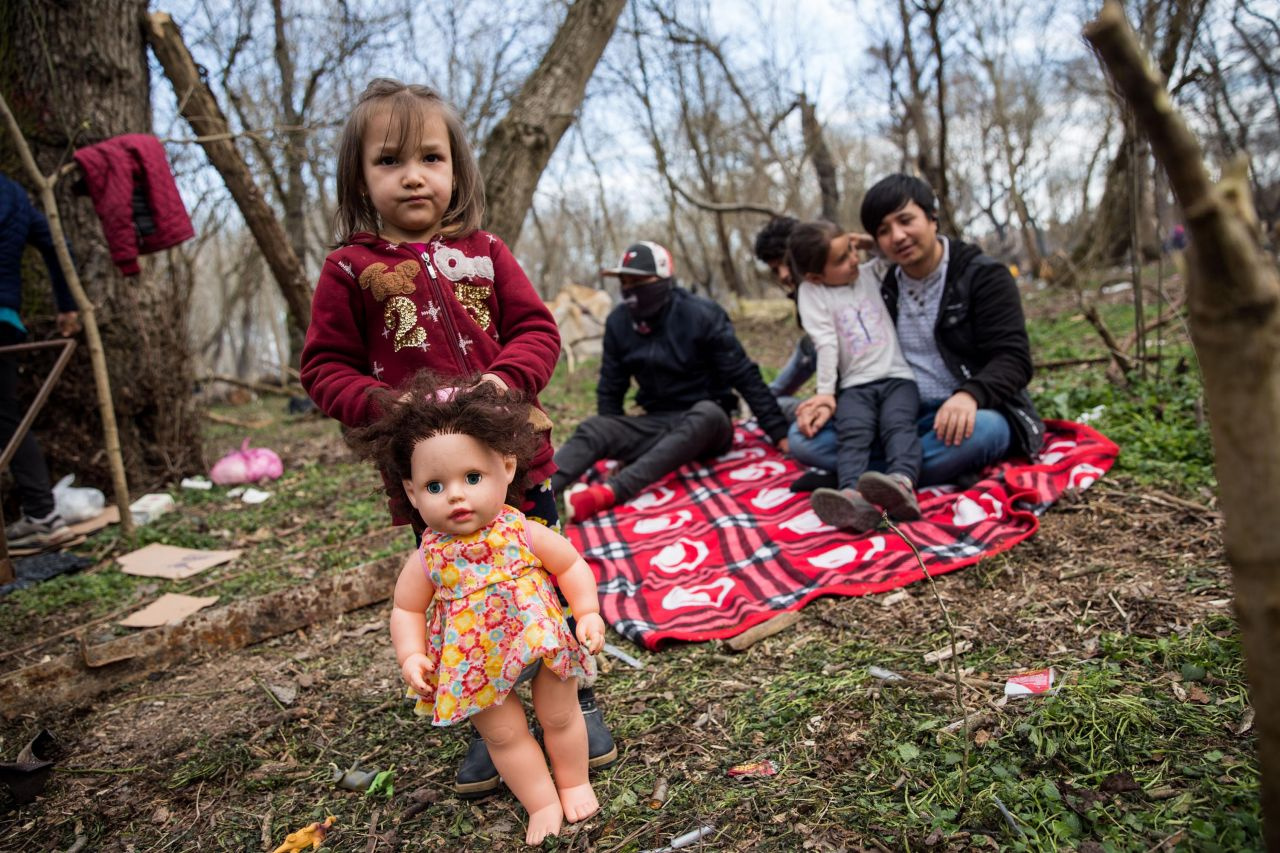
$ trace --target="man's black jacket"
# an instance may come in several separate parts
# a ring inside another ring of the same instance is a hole
[[[787,435],[788,423],[762,378],[758,367],[745,353],[724,310],[714,302],[673,287],[670,302],[656,318],[649,321],[650,332],[638,333],[626,305],[617,306],[607,317],[597,397],[599,415],[622,415],[625,396],[634,377],[638,387],[636,402],[648,413],[684,411],[703,399],[718,402],[731,413],[737,408],[733,389],[742,395],[763,429],[775,443]]]
[[[947,273],[934,334],[941,357],[960,384],[958,389],[970,393],[981,408],[998,410],[1010,423],[1013,436],[1013,449],[1033,460],[1043,444],[1044,426],[1026,389],[1032,375],[1030,347],[1018,287],[1005,266],[981,252],[978,247],[953,239],[949,241]],[[897,323],[899,286],[894,265],[883,278],[881,294],[892,317]]]

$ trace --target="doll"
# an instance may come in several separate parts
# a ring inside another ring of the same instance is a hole
[[[586,677],[605,638],[594,575],[567,539],[512,507],[523,490],[522,475],[540,440],[528,421],[531,407],[488,381],[442,388],[438,378],[424,371],[397,395],[383,394],[376,402],[383,414],[375,423],[352,434],[353,445],[377,462],[390,489],[399,487],[425,527],[420,547],[405,561],[396,585],[390,625],[392,641],[403,678],[418,698],[418,712],[432,715],[435,726],[470,719],[486,742],[496,769],[529,814],[526,842],[534,845],[559,832],[563,821],[577,822],[594,814],[600,806],[588,780],[586,727],[577,699],[577,678]],[[531,691],[554,781],[512,688],[531,679]],[[549,575],[553,574],[577,621],[576,635],[569,630]]]

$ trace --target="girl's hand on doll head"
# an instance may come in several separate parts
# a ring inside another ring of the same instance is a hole
[[[434,669],[429,660],[424,654],[416,653],[410,655],[402,664],[402,675],[407,684],[421,695],[427,695],[432,691],[426,678]]]
[[[602,617],[597,613],[589,613],[577,618],[576,636],[579,642],[593,654],[599,653],[603,646],[605,626]]]
[[[481,376],[481,381],[488,382],[494,385],[500,390],[504,392],[508,391],[509,387],[503,379],[495,374],[490,373],[486,373]]]

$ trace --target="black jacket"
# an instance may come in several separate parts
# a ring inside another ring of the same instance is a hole
[[[650,321],[651,332],[644,334],[637,332],[625,304],[614,308],[607,318],[597,395],[598,414],[622,415],[625,396],[634,377],[638,387],[636,401],[647,413],[685,411],[701,400],[715,400],[733,414],[737,405],[734,389],[744,397],[762,428],[775,443],[787,435],[788,424],[754,362],[745,353],[724,310],[714,302],[673,287],[670,302],[656,319]]]
[[[971,393],[980,408],[997,410],[1010,422],[1015,450],[1033,460],[1043,444],[1044,426],[1026,389],[1032,375],[1030,346],[1017,285],[1004,265],[982,253],[978,247],[953,239],[949,241],[948,267],[934,335],[942,359],[960,384],[958,389]],[[897,322],[899,286],[894,265],[882,280],[881,294],[891,315]]]

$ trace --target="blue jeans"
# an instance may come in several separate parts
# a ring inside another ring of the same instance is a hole
[[[917,423],[917,432],[921,438],[922,462],[918,486],[950,484],[963,474],[979,471],[988,465],[1004,458],[1010,448],[1011,436],[1009,424],[996,410],[984,409],[977,410],[973,435],[957,446],[946,446],[932,430],[934,415],[944,401],[921,401]],[[796,425],[792,425],[788,436],[791,455],[802,464],[831,471],[837,470],[838,442],[832,418],[812,437],[805,437]],[[878,444],[873,447],[869,469],[881,471],[885,469],[884,450]]]
[[[776,397],[791,397],[812,376],[816,369],[816,349],[810,337],[806,334],[800,338],[787,362],[769,387]]]

